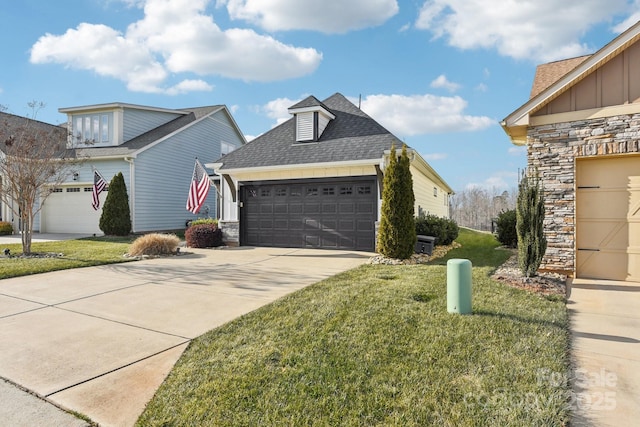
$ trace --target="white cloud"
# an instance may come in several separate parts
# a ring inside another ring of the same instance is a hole
[[[523,1],[519,0],[505,0],[501,2],[489,2],[482,0],[426,0],[421,9],[415,27],[432,32],[434,38],[445,38],[450,45],[463,49],[496,49],[501,55],[519,59],[529,59],[539,62],[573,57],[592,52],[594,48],[581,42],[580,38],[594,25],[604,22],[608,22],[616,15],[632,10],[633,7],[628,0],[567,0],[560,2],[553,0]]]
[[[216,5],[221,6],[226,5],[230,18],[245,20],[269,31],[294,30],[312,30],[327,33],[344,33],[350,31],[379,25],[398,13],[399,8],[396,0],[335,0],[313,1],[287,0],[218,0]]]
[[[516,172],[506,171],[497,171],[482,182],[468,183],[466,186],[467,189],[480,188],[488,190],[501,189],[509,188],[513,187],[513,183],[516,182],[518,177]]]
[[[464,114],[467,104],[465,100],[458,96],[446,97],[425,94],[423,95],[370,95],[362,100],[362,110],[399,137],[446,132],[473,131],[482,130],[496,124],[496,120],[485,116],[475,116]]]
[[[173,75],[181,73],[194,73],[200,75],[217,75],[250,81],[272,81],[298,77],[311,73],[317,68],[323,56],[313,48],[300,48],[282,43],[269,36],[264,36],[247,29],[237,29],[222,30],[215,24],[213,17],[204,13],[206,7],[210,0],[145,0],[144,5],[144,18],[131,24],[124,33],[105,25],[82,23],[75,29],[69,29],[62,35],[45,34],[31,47],[31,63],[58,63],[73,68],[93,71],[99,75],[116,78],[126,82],[129,90],[142,92],[175,94],[190,91],[208,91],[213,88],[202,80],[186,79],[167,88],[167,82]]]
[[[288,110],[292,106],[299,102],[302,98],[295,100],[287,98],[277,98],[258,108],[259,112],[266,114],[267,117],[276,121],[276,123],[272,126],[274,127],[284,122],[292,117]]]
[[[474,89],[479,92],[486,92],[488,91],[488,87],[487,85],[483,83],[479,83]]]
[[[435,88],[444,88],[450,92],[454,92],[460,89],[462,85],[452,82],[451,83],[443,73],[430,83],[430,87]]]

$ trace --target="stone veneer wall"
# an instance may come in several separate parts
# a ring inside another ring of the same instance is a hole
[[[219,220],[219,225],[222,231],[223,235],[223,242],[228,246],[239,246],[239,221],[236,220],[232,221]]]
[[[640,113],[632,115],[624,115],[539,126],[530,128],[528,132],[528,165],[531,170],[537,169],[542,179],[545,197],[545,227],[548,244],[547,250],[541,266],[542,270],[562,271],[569,273],[574,271],[575,249],[575,159],[579,157],[626,154],[639,152],[640,127]]]

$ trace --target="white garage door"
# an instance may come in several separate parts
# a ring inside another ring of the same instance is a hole
[[[101,206],[99,210],[94,210],[92,206],[92,186],[57,187],[45,201],[40,214],[41,220],[41,224],[40,231],[48,233],[73,233],[102,234],[99,228],[99,221],[102,210],[102,206],[106,197],[106,193],[101,193]]]
[[[595,159],[578,159],[576,166],[576,181],[577,185],[576,230],[576,275],[580,278],[589,278],[640,282],[640,155]]]

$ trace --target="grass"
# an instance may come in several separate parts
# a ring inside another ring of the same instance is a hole
[[[47,253],[62,254],[62,256],[42,258],[25,258],[13,256],[9,258],[0,257],[0,279],[74,268],[124,262],[129,259],[122,257],[127,251],[133,238],[129,237],[98,237],[74,240],[47,242],[32,242],[31,253]],[[10,249],[11,253],[17,255],[21,254],[22,248],[21,244],[8,244],[1,247]]]
[[[194,339],[138,420],[138,426],[166,426],[199,425],[234,426],[286,425],[407,426],[549,426],[567,423],[568,386],[549,381],[550,374],[563,375],[567,372],[568,322],[564,304],[502,285],[488,278],[493,270],[510,255],[489,235],[462,230],[458,240],[463,246],[430,265],[399,266],[367,265],[338,275],[290,295]],[[473,315],[454,315],[446,312],[446,259],[467,258],[473,262]]]

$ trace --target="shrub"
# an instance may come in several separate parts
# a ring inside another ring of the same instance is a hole
[[[400,157],[396,157],[395,146],[391,147],[389,163],[384,171],[380,227],[378,234],[377,249],[379,253],[391,258],[402,259],[410,258],[414,251],[416,239],[414,216],[414,207],[415,197],[413,191],[413,183],[410,168],[410,163],[407,153],[406,146],[403,145]]]
[[[142,236],[136,239],[131,245],[129,251],[129,255],[133,256],[150,255],[167,255],[176,253],[180,242],[180,239],[175,235],[171,234],[151,233]]]
[[[125,181],[122,173],[120,172],[112,179],[109,185],[108,193],[105,202],[99,223],[99,227],[106,235],[125,236],[129,234],[131,230],[131,220],[129,204]]]
[[[223,245],[222,238],[222,231],[218,228],[217,223],[205,223],[203,224],[195,224],[186,229],[185,236],[187,246],[194,248],[202,248],[222,246]]]
[[[217,228],[218,224],[218,220],[217,219],[209,218],[200,218],[190,221],[190,226],[202,224],[214,224]]]
[[[9,222],[4,221],[0,221],[0,235],[8,235],[13,234],[13,228],[11,223]]]
[[[509,247],[517,247],[516,215],[516,209],[503,211],[498,215],[496,223],[496,236],[498,241],[502,244]]]
[[[440,217],[430,214],[420,216],[415,219],[416,235],[424,235],[436,237],[435,243],[438,245],[450,245],[458,236],[459,232],[459,228],[457,224],[454,220]]]
[[[519,185],[519,191],[517,199],[516,215],[517,217],[516,225],[518,244],[518,260],[520,269],[526,277],[536,276],[546,250],[547,242],[544,233],[544,218],[545,214],[544,199],[544,192],[537,170],[534,175],[528,176],[525,171],[522,175]]]

